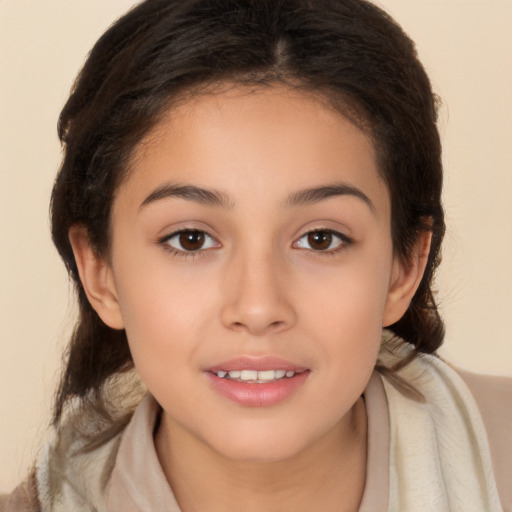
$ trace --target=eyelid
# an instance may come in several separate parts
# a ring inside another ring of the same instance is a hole
[[[157,240],[157,244],[163,246],[163,248],[174,256],[189,257],[201,256],[207,252],[222,247],[222,245],[215,236],[211,235],[207,230],[192,226],[185,226],[161,237]],[[332,228],[318,226],[307,230],[292,243],[292,247],[296,249],[308,251],[317,254],[332,255],[353,244],[354,240],[344,233]],[[170,244],[169,241],[178,236],[187,233],[200,233],[204,235],[206,240],[209,240],[209,246],[200,248],[196,250],[188,250],[184,248],[180,248]],[[334,238],[338,239],[339,243],[334,248],[318,249],[298,246],[300,241],[313,233],[328,233]]]
[[[185,257],[202,255],[207,251],[221,247],[221,245],[214,236],[213,236],[205,230],[194,227],[184,227],[174,231],[171,233],[159,238],[157,242],[159,245],[163,246],[165,250],[176,256],[181,256]],[[214,244],[208,247],[195,250],[180,249],[170,244],[169,241],[178,236],[185,233],[202,233],[206,239],[214,240]]]
[[[333,254],[354,243],[354,240],[345,234],[341,232],[331,228],[326,228],[319,227],[310,229],[302,234],[300,237],[295,240],[292,246],[301,250],[307,250],[319,254]],[[335,248],[322,250],[316,250],[312,248],[297,247],[298,242],[309,235],[313,233],[319,233],[317,232],[328,233],[334,237],[338,238],[340,242]]]

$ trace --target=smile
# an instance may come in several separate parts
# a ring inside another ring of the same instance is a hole
[[[241,382],[254,383],[268,383],[277,381],[282,379],[295,377],[296,371],[279,369],[277,370],[239,370],[225,371],[221,370],[216,373],[217,377]]]
[[[255,357],[241,356],[205,369],[205,374],[208,378],[212,390],[230,401],[242,406],[256,408],[273,406],[292,398],[307,382],[311,373],[310,369],[280,358],[271,356]]]

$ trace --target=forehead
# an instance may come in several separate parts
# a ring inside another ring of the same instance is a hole
[[[198,95],[169,109],[154,128],[136,148],[126,185],[135,192],[147,191],[167,181],[219,189],[231,196],[255,196],[270,199],[271,193],[285,195],[297,190],[329,183],[344,182],[348,185],[362,187],[377,205],[388,202],[387,189],[378,172],[374,147],[370,137],[332,107],[322,96],[291,89],[285,86],[254,88],[236,87],[218,92]]]

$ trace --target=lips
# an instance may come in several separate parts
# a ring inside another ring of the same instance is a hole
[[[262,357],[253,357],[243,356],[212,366],[205,370],[213,389],[226,398],[241,405],[253,407],[266,407],[278,404],[290,397],[305,383],[310,373],[309,369],[279,358],[270,356]]]

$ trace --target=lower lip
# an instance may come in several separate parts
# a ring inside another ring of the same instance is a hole
[[[220,378],[215,373],[206,372],[214,389],[225,397],[241,405],[253,407],[266,407],[275,405],[289,398],[300,387],[304,384],[309,375],[310,371],[303,371],[290,378],[285,378],[275,381],[267,383],[246,383],[224,378]]]

